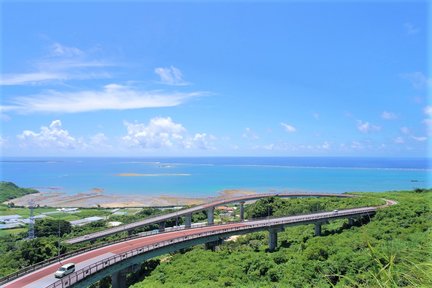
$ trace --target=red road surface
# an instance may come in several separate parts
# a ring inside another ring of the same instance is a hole
[[[131,240],[115,244],[85,253],[62,261],[64,263],[72,262],[77,264],[107,253],[120,254],[127,251],[144,246],[154,244],[184,236],[202,233],[204,232],[222,230],[228,228],[232,228],[244,226],[247,224],[239,223],[216,226],[212,226],[186,230],[170,232]],[[53,275],[60,265],[56,263],[37,271],[31,273],[2,286],[5,288],[21,288],[32,283],[37,281],[42,278],[51,275]],[[42,287],[34,287],[38,288]]]
[[[221,205],[229,203],[256,200],[261,198],[273,196],[284,197],[335,197],[348,198],[353,197],[353,195],[343,194],[319,193],[269,193],[265,194],[258,194],[248,195],[214,201],[186,209],[179,210],[175,212],[149,218],[136,222],[115,227],[101,231],[78,237],[72,239],[66,240],[67,243],[72,244],[78,243],[107,236],[116,233],[122,232],[154,223],[159,223],[167,220],[197,212]]]
[[[333,218],[341,216],[346,217],[352,214],[361,213],[366,210],[381,208],[397,204],[397,202],[390,200],[385,200],[386,204],[378,207],[360,208],[347,209],[336,212],[324,212],[307,215],[298,215],[271,219],[221,225],[182,230],[163,233],[145,237],[130,240],[94,250],[63,260],[63,264],[71,262],[78,264],[94,259],[94,263],[102,259],[99,258],[105,254],[121,254],[128,251],[145,246],[159,243],[181,237],[213,231],[218,231],[230,228],[244,227],[253,225],[253,223],[266,222],[266,225],[278,225],[286,219],[290,219],[292,223],[296,221],[302,222],[305,217],[316,217]],[[34,283],[45,277],[53,275],[60,265],[56,263],[49,266],[42,268],[27,275],[21,277],[3,286],[5,288],[21,288],[32,283]],[[42,287],[29,286],[29,287],[40,288]],[[57,280],[53,279],[52,283]]]

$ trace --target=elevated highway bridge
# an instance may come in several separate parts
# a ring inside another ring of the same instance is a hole
[[[237,222],[227,224],[213,225],[167,232],[163,232],[150,236],[131,239],[92,250],[83,252],[55,263],[44,265],[22,275],[8,279],[1,278],[2,288],[36,288],[47,287],[51,288],[68,287],[85,287],[107,276],[111,275],[113,288],[123,288],[127,270],[153,257],[204,243],[216,243],[227,237],[260,231],[269,231],[269,252],[277,247],[277,233],[289,226],[311,224],[315,224],[315,235],[319,236],[321,232],[321,224],[337,219],[352,219],[375,214],[378,209],[397,204],[391,200],[387,200],[385,205],[374,207],[367,207],[328,212],[313,213],[309,214],[258,220]],[[63,264],[71,262],[76,263],[77,268],[75,272],[61,279],[54,278],[54,272]]]
[[[291,197],[330,197],[349,198],[355,196],[347,194],[315,193],[268,193],[266,194],[255,194],[229,198],[214,201],[199,205],[186,209],[179,210],[175,212],[169,213],[162,215],[145,219],[141,221],[119,226],[112,228],[67,240],[66,243],[73,244],[94,240],[114,234],[128,231],[145,226],[153,224],[159,224],[159,231],[162,232],[165,230],[165,225],[166,221],[180,217],[185,217],[185,228],[191,228],[192,224],[192,214],[202,211],[207,211],[207,223],[211,225],[214,223],[214,211],[216,207],[232,203],[240,203],[240,220],[244,220],[244,203],[248,201],[258,200],[258,199],[275,196],[284,198]]]

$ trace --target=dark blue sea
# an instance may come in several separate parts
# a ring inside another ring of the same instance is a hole
[[[13,182],[20,186],[31,187],[44,191],[61,191],[70,194],[93,191],[100,188],[107,194],[138,194],[151,196],[164,195],[195,197],[216,196],[225,189],[247,189],[259,192],[278,191],[302,191],[339,193],[357,191],[379,192],[393,190],[405,190],[417,188],[431,188],[432,179],[431,158],[363,158],[341,157],[235,157],[193,158],[8,158],[2,157],[0,164],[0,180]]]

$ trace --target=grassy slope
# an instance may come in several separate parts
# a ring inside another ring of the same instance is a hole
[[[20,197],[25,195],[34,193],[38,193],[38,191],[34,189],[25,188],[21,188],[15,185],[14,183],[1,181],[0,184],[0,203],[11,199]]]
[[[300,226],[286,229],[284,233],[279,233],[279,250],[273,253],[266,253],[267,233],[261,232],[242,237],[236,242],[232,242],[221,245],[219,251],[213,252],[197,247],[184,254],[176,254],[161,264],[142,282],[134,285],[133,288],[154,287],[221,287],[225,286],[244,287],[432,287],[431,236],[431,215],[432,191],[422,193],[406,192],[372,193],[366,195],[377,198],[384,197],[398,201],[398,205],[381,210],[368,224],[348,229],[340,229],[343,221],[336,221],[322,227],[326,236],[313,238],[313,226]]]

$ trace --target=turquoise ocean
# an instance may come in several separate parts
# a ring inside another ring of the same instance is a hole
[[[175,158],[40,158],[2,157],[0,164],[0,180],[13,182],[22,187],[32,187],[44,192],[49,191],[59,191],[72,194],[101,189],[107,194],[139,194],[149,196],[167,195],[189,197],[201,197],[216,196],[225,189],[247,189],[259,192],[280,191],[301,191],[341,193],[345,192],[362,191],[379,192],[393,190],[405,190],[417,188],[431,188],[432,180],[431,158],[364,158],[342,157],[241,157]]]

